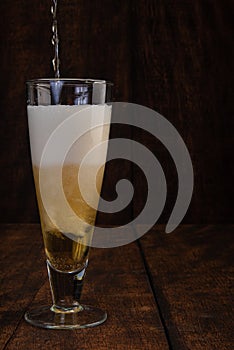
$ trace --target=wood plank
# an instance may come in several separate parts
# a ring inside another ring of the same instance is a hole
[[[173,123],[184,139],[191,154],[195,172],[196,187],[193,198],[187,217],[187,222],[232,222],[232,204],[231,191],[233,168],[232,156],[233,142],[233,105],[231,72],[233,72],[233,37],[232,33],[233,13],[233,0],[219,1],[134,0],[102,1],[71,0],[59,2],[58,12],[61,55],[61,76],[85,76],[110,79],[115,83],[115,100],[135,102],[155,109]],[[29,0],[19,0],[5,1],[1,0],[0,5],[0,66],[1,82],[0,127],[2,180],[0,184],[1,197],[0,210],[1,220],[5,222],[36,222],[38,219],[31,168],[27,129],[25,81],[32,78],[53,76],[51,61],[53,54],[51,42],[51,17],[49,1]],[[152,151],[157,153],[167,176],[170,196],[162,221],[169,216],[175,195],[176,175],[172,161],[163,149],[159,150],[158,144],[147,135],[139,133],[139,141],[153,146]],[[133,210],[138,211],[143,201],[141,193],[144,189],[136,173],[135,182],[140,194]],[[105,191],[109,193],[108,182]],[[124,173],[122,164],[120,173]]]
[[[2,332],[0,349],[22,349],[29,350],[42,348],[51,349],[103,349],[160,349],[165,350],[169,349],[152,292],[137,243],[114,249],[92,249],[90,256],[90,264],[83,294],[83,302],[102,307],[108,311],[108,320],[102,325],[95,328],[73,331],[50,331],[34,327],[24,321],[23,316],[26,308],[35,306],[50,302],[50,294],[42,250],[42,243],[39,225],[17,225],[9,226],[5,225],[1,230],[2,243],[0,250],[2,261],[3,282],[1,286],[2,304],[2,319],[1,324]]]
[[[233,312],[232,308],[233,296],[233,234],[234,226],[214,226],[210,225],[205,227],[197,226],[185,226],[178,228],[175,232],[168,235],[163,232],[163,226],[156,227],[151,233],[145,235],[140,242],[141,248],[145,258],[147,268],[150,274],[152,284],[171,345],[172,349],[177,350],[193,349],[220,350],[233,349]]]
[[[190,153],[194,169],[196,186],[194,190],[194,196],[184,222],[189,223],[213,223],[232,222],[233,215],[232,206],[232,198],[230,189],[232,185],[233,162],[228,161],[232,158],[233,140],[233,117],[233,105],[231,81],[228,77],[233,68],[232,31],[232,23],[233,3],[229,0],[224,2],[218,1],[191,1],[139,0],[133,2],[133,57],[133,68],[136,73],[133,79],[133,102],[149,107],[157,111],[167,118],[176,128],[184,140]],[[136,130],[133,136],[141,143],[146,144],[159,160],[165,172],[168,185],[168,197],[164,212],[161,219],[161,223],[165,223],[169,216],[175,200],[177,185],[176,169],[171,158],[162,145],[143,131]],[[138,213],[145,203],[144,198],[145,189],[144,182],[136,170],[134,180],[134,188],[138,188],[140,194],[134,204],[134,212]]]
[[[42,240],[38,238],[39,229],[38,224],[35,225],[31,224],[25,225],[15,224],[13,225],[1,225],[0,234],[1,239],[0,252],[0,269],[1,273],[0,294],[0,311],[1,319],[0,323],[1,329],[0,346],[1,350],[8,341],[16,329],[28,306],[32,301],[36,292],[43,282],[47,277],[45,269],[40,268],[44,265],[42,255],[43,247]]]

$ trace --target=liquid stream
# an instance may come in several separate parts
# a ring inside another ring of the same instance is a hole
[[[53,17],[52,30],[52,44],[54,47],[54,57],[52,61],[55,77],[56,78],[60,78],[60,73],[59,68],[60,64],[59,53],[59,38],[58,34],[57,15],[57,0],[53,0],[53,4],[51,7],[51,12]]]

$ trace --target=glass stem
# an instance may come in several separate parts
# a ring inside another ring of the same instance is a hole
[[[74,272],[62,272],[57,270],[53,268],[47,259],[47,266],[50,284],[52,296],[53,304],[51,308],[52,311],[60,313],[65,313],[81,311],[82,307],[79,303],[82,291],[83,283],[87,266],[88,264],[88,259],[82,269]]]

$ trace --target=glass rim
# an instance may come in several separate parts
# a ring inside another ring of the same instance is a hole
[[[62,82],[66,84],[66,85],[85,84],[89,85],[98,84],[103,84],[107,86],[112,86],[114,85],[112,82],[104,80],[97,79],[83,78],[40,78],[36,79],[31,79],[26,81],[26,84],[29,85],[34,85],[36,86],[42,84],[47,84],[51,82],[55,83],[58,82]]]

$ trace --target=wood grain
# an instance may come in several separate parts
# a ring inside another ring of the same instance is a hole
[[[66,349],[90,349],[91,345],[94,349],[127,349],[198,350],[202,349],[213,350],[231,350],[233,345],[233,311],[232,307],[233,285],[233,225],[219,226],[184,225],[168,236],[164,232],[164,226],[159,225],[138,242],[114,249],[91,249],[90,264],[83,294],[83,302],[104,307],[108,312],[108,321],[99,327],[78,331],[48,331],[31,326],[24,321],[23,316],[27,309],[50,302],[50,294],[44,259],[39,225],[23,224],[21,225],[0,225],[1,245],[0,244],[1,284],[0,298],[1,302],[1,328],[0,349],[41,349]]]
[[[140,244],[145,260],[150,279],[170,343],[173,350],[201,349],[212,350],[231,350],[233,346],[233,251],[233,234],[234,226],[188,226],[181,227],[171,234],[167,235],[159,228],[146,235],[141,239]]]
[[[221,2],[201,1],[164,1],[138,0],[133,8],[135,21],[134,44],[135,49],[133,57],[136,74],[136,81],[133,88],[134,102],[154,109],[167,118],[176,128],[184,140],[190,153],[194,169],[195,185],[192,201],[184,222],[197,223],[232,222],[231,187],[232,179],[230,161],[233,138],[231,130],[233,129],[233,104],[231,100],[231,84],[228,76],[233,74],[233,50],[231,42],[231,20],[230,15],[232,6],[230,1]],[[132,136],[147,146],[157,156],[165,172],[168,188],[168,199],[162,218],[162,222],[166,222],[175,202],[177,187],[177,176],[175,166],[165,148],[143,131],[136,130]],[[135,186],[144,190],[138,171],[134,177]],[[134,211],[139,211],[138,207],[142,205],[143,200],[140,195],[134,205]]]
[[[0,294],[0,308],[1,312],[0,323],[1,328],[0,347],[2,350],[14,333],[28,306],[32,301],[37,291],[47,278],[46,274],[46,270],[41,267],[45,267],[42,256],[43,246],[42,240],[39,235],[38,224],[34,225],[32,224],[24,225],[17,224],[13,225],[1,225],[0,234],[1,239],[0,252],[1,289]]]

